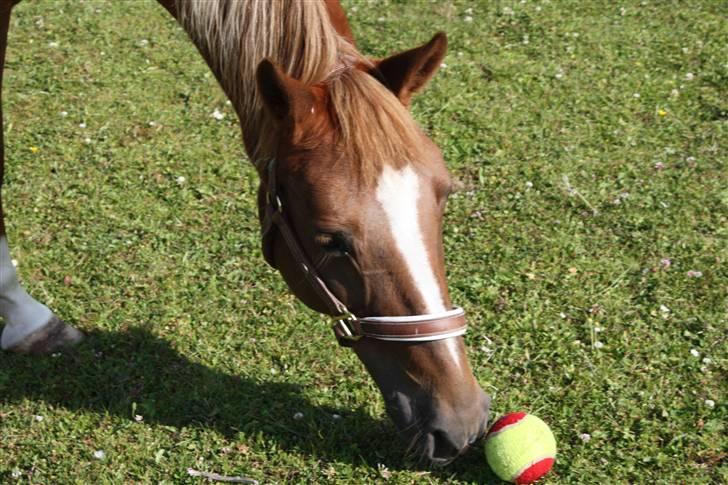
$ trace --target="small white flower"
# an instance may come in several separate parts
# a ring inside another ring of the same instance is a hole
[[[625,16],[627,12],[627,9],[623,7],[621,8],[620,9],[620,14],[621,16]]]
[[[533,183],[531,181],[527,181],[525,184],[527,188],[531,188],[533,187]]]
[[[588,433],[582,433],[580,434],[579,435],[579,439],[581,439],[584,443],[588,443],[591,439],[591,435]]]
[[[514,15],[514,12],[512,8],[508,7],[504,7],[502,11],[503,14],[506,15]]]
[[[691,355],[696,358],[700,357],[700,352],[696,349],[691,349],[690,352]]]
[[[633,96],[633,98],[638,99],[641,97],[640,93],[634,93]]]
[[[690,270],[686,273],[688,277],[697,278],[701,278],[703,275],[704,274],[700,271],[694,270]]]
[[[154,121],[149,121],[148,124],[148,126],[153,127],[157,126],[157,123]]]
[[[712,363],[712,359],[708,358],[709,357],[704,357],[702,360],[703,363],[707,365]]]
[[[186,182],[186,178],[183,176],[178,176],[176,179],[177,184],[180,185],[184,185]]]
[[[143,416],[138,414],[134,416],[134,420],[137,422],[142,422],[143,420]]]
[[[671,310],[668,307],[663,304],[659,307],[661,313],[670,313]]]
[[[49,42],[48,46],[51,48],[57,48],[59,47],[59,43],[54,41],[53,42]]]
[[[61,117],[66,117],[68,116],[68,112],[66,111],[61,111],[60,114]]]
[[[473,17],[471,16],[465,16],[463,19],[464,21],[469,23],[473,21]]]
[[[445,63],[441,63],[441,66],[439,67],[443,68],[443,69],[448,67],[449,66]]]
[[[270,371],[271,374],[276,375],[278,372],[279,371],[275,368],[271,368]]]
[[[603,330],[603,328],[598,326],[594,327],[594,332],[597,333],[601,333]]]
[[[540,12],[542,9],[542,7],[540,6],[536,6],[535,9],[536,12]]]
[[[694,74],[691,72],[687,72],[685,76],[685,80],[690,81],[692,81],[694,78]]]
[[[22,474],[22,473],[20,470],[16,469],[14,469],[11,473],[12,478],[20,478]]]
[[[295,420],[299,420],[303,419],[304,416],[303,413],[299,412],[297,412],[293,415],[293,419]]]
[[[342,417],[341,415],[337,414],[332,414],[332,419],[336,420],[340,420]]]
[[[685,47],[683,47],[682,50],[682,52],[686,54],[689,53],[689,48]]]
[[[692,156],[690,156],[686,158],[686,161],[689,163],[694,163],[696,160],[696,158]]]
[[[530,38],[528,34],[525,34],[522,39],[522,43],[525,45],[528,45],[530,41]]]
[[[594,344],[594,348],[596,349],[600,349],[604,347],[604,344],[600,341],[595,341]]]
[[[564,73],[563,70],[559,69],[555,74],[554,77],[559,80],[563,78],[564,77]]]
[[[87,127],[86,123],[83,122],[79,124],[79,128],[84,129]]]
[[[84,139],[84,143],[89,144],[92,142],[91,138],[87,137],[85,138]]]
[[[17,259],[11,259],[11,264],[13,267],[17,267],[18,265],[19,264]]]
[[[94,459],[95,458],[99,460],[103,460],[106,456],[105,452],[102,450],[97,450],[93,452]]]
[[[679,96],[679,90],[675,88],[673,89],[672,89],[670,94],[671,94],[672,97],[676,97]]]
[[[216,108],[212,114],[211,115],[213,118],[219,121],[223,119],[225,116],[225,114],[221,112]]]
[[[715,401],[714,401],[710,399],[706,399],[704,402],[707,408],[712,409],[715,407]]]
[[[473,8],[467,8],[465,11],[466,14],[472,14],[473,12]]]
[[[560,312],[559,314],[560,318],[565,319],[566,319],[567,315],[563,312]]]
[[[42,422],[44,419],[45,418],[41,415],[35,415],[34,417],[35,421],[40,422]]]
[[[144,47],[148,45],[149,43],[150,42],[146,39],[143,39],[139,41],[139,46]]]
[[[376,20],[381,23],[386,21],[386,18],[384,17],[380,17]]]

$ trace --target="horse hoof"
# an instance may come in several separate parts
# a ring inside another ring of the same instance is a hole
[[[25,339],[6,350],[17,353],[28,354],[45,354],[54,352],[66,348],[74,346],[84,338],[84,334],[75,328],[67,324],[54,314],[49,323],[29,335]]]

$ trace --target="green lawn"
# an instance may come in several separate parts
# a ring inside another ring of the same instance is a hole
[[[256,175],[245,159],[234,115],[207,68],[176,23],[152,1],[39,0],[20,3],[13,16],[4,87],[6,150],[5,200],[9,235],[22,280],[31,293],[90,335],[78,351],[37,358],[0,354],[0,483],[202,483],[186,474],[187,467],[274,482],[499,483],[485,463],[480,445],[443,471],[418,472],[405,459],[375,387],[351,352],[337,347],[326,322],[289,295],[280,276],[265,265],[260,251],[255,203]],[[412,110],[440,146],[460,189],[449,202],[445,235],[452,298],[468,310],[472,327],[466,338],[476,376],[493,398],[493,415],[527,409],[552,425],[559,447],[558,462],[546,483],[725,483],[728,479],[726,427],[728,234],[728,7],[724,1],[393,1],[347,0],[346,4],[361,50],[377,57],[424,42],[437,30],[447,30],[451,44],[445,67]],[[211,116],[216,108],[226,115],[220,122]]]

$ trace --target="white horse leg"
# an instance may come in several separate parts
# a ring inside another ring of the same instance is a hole
[[[7,240],[4,236],[0,236],[0,317],[4,319],[5,325],[0,342],[2,349],[8,349],[18,344],[28,336],[48,323],[51,319],[53,314],[46,306],[36,301],[20,286],[9,252]]]

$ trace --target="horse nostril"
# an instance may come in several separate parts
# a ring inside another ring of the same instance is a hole
[[[436,430],[431,433],[433,445],[430,450],[430,460],[434,463],[448,463],[458,456],[464,448],[468,446],[467,440],[465,439],[454,441],[452,436],[443,430]]]

